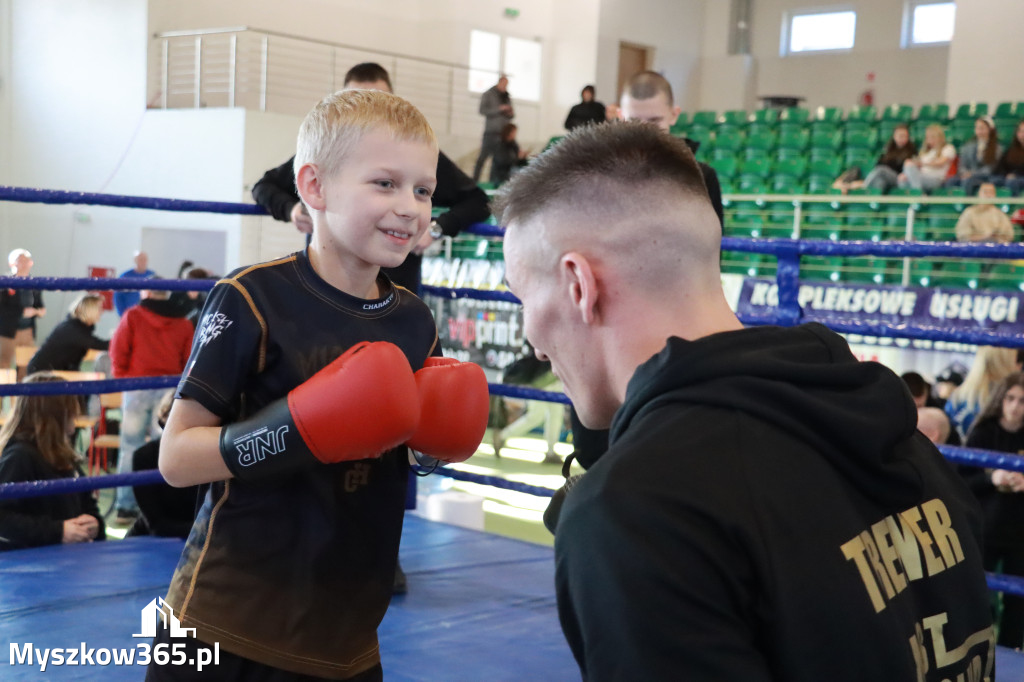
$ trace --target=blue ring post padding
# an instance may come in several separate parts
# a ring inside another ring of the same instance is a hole
[[[795,242],[790,244],[780,244],[777,253],[777,271],[776,276],[778,295],[778,303],[776,314],[781,326],[794,326],[800,323],[802,312],[799,302],[799,293],[800,283],[799,279],[800,263],[799,253]]]
[[[483,300],[502,301],[520,304],[521,302],[515,295],[510,292],[504,291],[496,291],[482,290],[467,288],[447,288],[421,284],[420,289],[421,293],[427,293],[438,297],[454,299],[459,298],[466,298],[478,300]]]
[[[546,391],[519,386],[499,384],[488,384],[490,393],[494,395],[524,399],[566,404],[571,404],[571,400],[563,393]]]

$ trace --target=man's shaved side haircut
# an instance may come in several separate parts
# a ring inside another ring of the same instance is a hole
[[[652,71],[642,71],[631,77],[624,87],[624,93],[635,100],[647,100],[662,92],[666,97],[670,106],[674,103],[673,91],[669,82],[659,73]]]
[[[683,140],[672,136],[645,122],[619,122],[577,128],[513,177],[499,192],[493,204],[493,211],[503,225],[526,221],[553,205],[603,194],[602,188],[612,185],[634,187],[639,191],[649,189],[656,185],[678,189],[680,195],[700,199],[710,205],[702,174],[689,148]]]

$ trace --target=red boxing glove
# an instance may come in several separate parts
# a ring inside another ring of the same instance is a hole
[[[395,345],[385,342],[364,342],[354,346],[281,399],[266,406],[252,416],[223,427],[220,438],[220,450],[226,464],[237,478],[261,478],[321,463],[332,463],[376,457],[406,441],[416,431],[420,412],[416,381],[405,354]]]
[[[409,447],[437,459],[449,462],[461,462],[473,455],[483,438],[489,416],[489,391],[485,374],[478,365],[440,357],[428,357],[423,368],[414,374],[421,408],[419,427],[407,443]]]

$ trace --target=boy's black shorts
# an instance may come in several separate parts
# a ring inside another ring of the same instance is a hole
[[[146,682],[230,681],[249,682],[321,682],[330,678],[325,678],[289,672],[253,661],[220,649],[218,665],[208,665],[198,672],[195,665],[161,665],[151,662],[147,669]],[[175,651],[175,656],[184,649],[186,660],[198,660],[200,649],[213,650],[212,646],[191,637],[170,637],[168,630],[162,627],[154,639],[153,648],[160,644],[168,645],[163,648],[170,651],[172,645],[180,645]],[[382,666],[378,663],[375,667],[347,680],[347,682],[383,682]]]

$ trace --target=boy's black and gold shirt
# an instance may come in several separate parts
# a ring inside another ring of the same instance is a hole
[[[377,459],[325,465],[260,482],[232,480],[213,484],[206,496],[173,577],[167,599],[185,627],[195,627],[197,639],[258,662],[303,674],[343,679],[369,669],[379,662],[376,630],[388,606],[402,526],[408,471],[407,450],[402,446]],[[415,371],[436,351],[436,327],[429,309],[415,296],[380,276],[382,296],[374,301],[346,295],[324,282],[314,271],[303,251],[281,259],[241,269],[220,281],[212,291],[197,328],[191,356],[178,389],[178,396],[195,400],[229,424],[282,397],[357,342],[388,341],[402,349]]]

